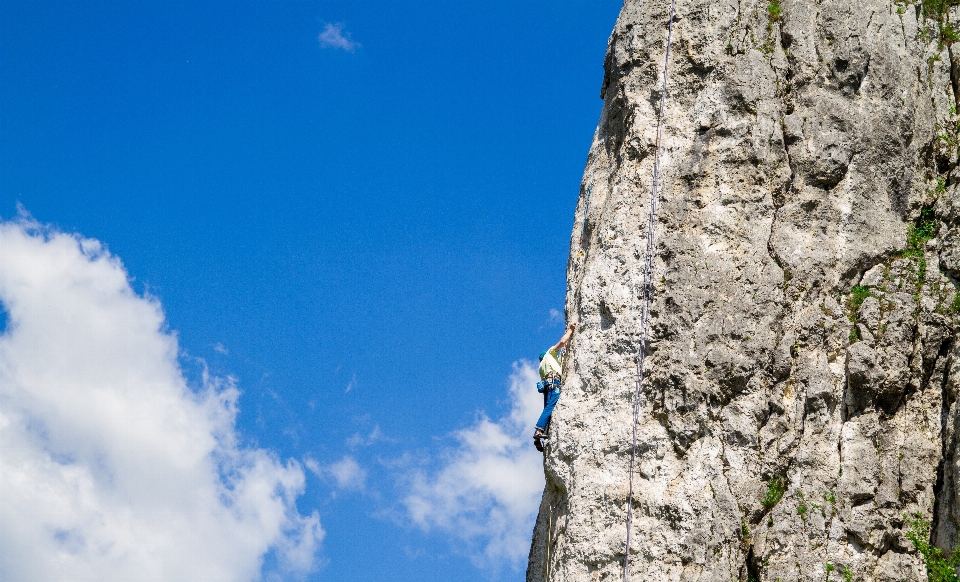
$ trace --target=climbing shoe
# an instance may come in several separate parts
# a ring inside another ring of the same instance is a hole
[[[535,431],[533,438],[535,447],[538,451],[543,452],[544,448],[543,441],[548,439],[547,435],[544,430],[538,427]]]

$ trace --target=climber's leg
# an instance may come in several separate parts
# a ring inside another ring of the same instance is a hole
[[[546,431],[548,422],[560,397],[561,391],[560,387],[555,387],[545,393],[545,405],[541,415],[536,424],[537,431],[543,433]]]

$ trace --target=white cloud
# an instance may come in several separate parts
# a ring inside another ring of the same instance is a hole
[[[349,52],[353,52],[362,46],[360,44],[352,40],[349,31],[344,35],[343,28],[343,23],[328,23],[318,37],[321,47],[339,49]]]
[[[364,487],[366,479],[366,472],[353,457],[345,456],[341,460],[329,466],[328,470],[337,482],[337,486],[342,489],[349,489],[358,490]]]
[[[324,479],[331,478],[339,490],[362,490],[366,487],[367,471],[361,467],[355,458],[346,454],[342,459],[328,465],[322,466],[313,459],[306,460],[305,465],[317,476]]]
[[[0,341],[0,579],[21,581],[166,580],[242,581],[260,579],[264,556],[274,551],[281,575],[297,577],[311,571],[323,534],[317,513],[301,516],[294,503],[304,489],[304,472],[296,461],[281,462],[270,450],[240,447],[235,430],[238,391],[231,381],[206,376],[199,393],[189,389],[179,367],[177,337],[166,329],[160,302],[133,292],[123,265],[96,241],[45,229],[24,216],[15,221],[0,222],[0,301],[10,317]]]
[[[218,342],[213,347],[214,351],[215,351],[223,355],[229,355],[229,351],[222,343]]]
[[[382,441],[393,442],[393,439],[387,438],[382,432],[379,425],[375,425],[369,434],[365,437],[359,433],[356,433],[346,440],[346,445],[351,448],[355,448],[361,446],[369,446]]]
[[[564,323],[564,317],[563,313],[559,310],[555,308],[550,308],[548,316],[548,323],[553,324]]]
[[[403,501],[409,518],[423,530],[437,529],[458,539],[478,566],[495,568],[506,562],[516,569],[527,556],[530,538],[544,484],[541,454],[534,449],[531,438],[534,425],[542,409],[542,396],[535,391],[538,374],[529,362],[522,361],[514,365],[509,387],[511,408],[508,415],[494,422],[484,415],[472,426],[454,433],[458,445],[444,452],[441,468],[431,472],[416,469],[410,477],[411,491]]]
[[[361,467],[355,458],[347,454],[340,460],[325,466],[321,466],[313,460],[308,464],[308,468],[321,478],[332,478],[338,489],[358,491],[362,490],[366,487],[367,471]]]

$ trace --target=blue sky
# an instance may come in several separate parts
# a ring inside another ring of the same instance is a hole
[[[47,230],[99,240],[123,265],[135,291],[160,300],[168,332],[175,332],[183,372],[198,391],[204,367],[216,378],[233,378],[238,391],[236,429],[241,445],[299,463],[306,480],[295,506],[304,517],[317,512],[324,534],[310,580],[522,580],[525,561],[512,562],[491,549],[489,528],[461,538],[462,523],[487,522],[483,497],[437,501],[466,445],[456,431],[484,431],[483,419],[507,419],[518,407],[512,387],[527,377],[514,363],[533,358],[561,334],[566,260],[583,163],[600,113],[603,54],[621,2],[574,0],[557,2],[111,2],[0,2],[0,218],[17,222],[18,204]],[[420,520],[404,501],[413,491],[438,504],[477,503],[481,515],[450,523],[440,509]],[[267,552],[265,573],[277,556]]]

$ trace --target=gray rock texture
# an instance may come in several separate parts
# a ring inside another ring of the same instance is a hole
[[[960,381],[957,282],[960,272],[960,207],[956,109],[960,62],[950,45],[960,13],[932,0],[911,4],[886,0],[784,0],[780,1],[677,0],[662,155],[662,193],[657,235],[648,376],[640,406],[633,516],[632,579],[672,581],[925,580],[925,564],[907,536],[916,517],[929,524],[933,542],[946,550],[956,547],[960,521],[960,416],[956,404]],[[622,579],[635,365],[638,348],[643,264],[669,1],[626,0],[609,42],[601,93],[605,103],[588,159],[571,241],[566,308],[568,319],[579,321],[544,463],[547,483],[530,553],[527,581],[599,581]],[[585,217],[587,189],[593,192]]]

